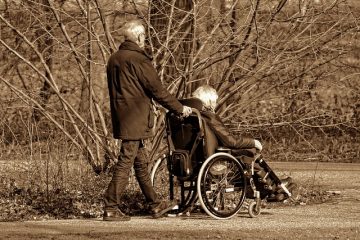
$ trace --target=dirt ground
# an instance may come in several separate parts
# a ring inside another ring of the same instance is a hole
[[[335,196],[332,200],[321,204],[282,205],[263,208],[261,215],[257,218],[250,218],[244,208],[235,218],[228,220],[215,220],[202,213],[195,213],[189,216],[179,217],[167,217],[155,220],[147,216],[134,217],[128,222],[105,222],[100,219],[74,220],[31,221],[21,222],[0,222],[0,239],[130,239],[291,239],[360,239],[360,164],[306,163],[269,163],[278,173],[292,176],[295,180],[305,186],[314,186],[328,191]]]

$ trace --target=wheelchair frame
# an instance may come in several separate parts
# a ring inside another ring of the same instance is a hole
[[[189,176],[174,176],[172,157],[177,151],[172,138],[172,131],[169,118],[171,113],[168,113],[166,120],[167,137],[169,152],[156,161],[151,172],[151,179],[154,187],[160,198],[170,200],[176,200],[178,204],[172,211],[173,214],[181,215],[183,214],[190,215],[191,212],[200,205],[205,212],[210,216],[216,219],[228,219],[233,217],[239,212],[243,205],[247,205],[248,211],[250,217],[256,217],[260,215],[262,198],[257,186],[257,182],[266,182],[270,178],[277,184],[281,186],[290,197],[291,194],[272,170],[260,156],[255,157],[251,165],[251,169],[247,169],[244,163],[239,159],[231,155],[231,150],[226,148],[217,148],[215,153],[209,156],[203,161],[196,161],[197,165]],[[203,153],[206,142],[204,131],[204,123],[199,111],[193,108],[192,118],[196,117],[198,120],[198,129],[194,143],[188,151],[190,160],[192,159],[200,143],[202,143]],[[260,180],[258,176],[254,182],[255,173],[254,166],[256,162],[267,172]],[[245,199],[251,199],[250,203],[245,202]]]

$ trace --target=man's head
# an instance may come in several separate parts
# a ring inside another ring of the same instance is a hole
[[[125,23],[123,27],[123,32],[125,39],[130,40],[137,43],[138,44],[140,48],[144,48],[145,44],[145,28],[141,21],[139,20],[132,20],[130,21]]]
[[[217,105],[218,94],[217,94],[216,90],[208,85],[204,85],[199,87],[193,92],[192,96],[197,98],[201,100],[205,108],[210,109],[208,110],[214,111]]]

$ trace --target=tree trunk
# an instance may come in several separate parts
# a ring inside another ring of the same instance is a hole
[[[49,67],[50,72],[52,72],[53,66],[53,47],[54,41],[50,33],[52,31],[51,27],[50,22],[51,17],[49,15],[51,14],[47,0],[42,0],[42,2],[45,14],[45,19],[46,25],[45,27],[46,31],[42,28],[36,31],[36,35],[40,37],[44,34],[44,41],[40,42],[39,46],[40,52],[43,52],[44,57],[46,65]],[[39,97],[39,102],[42,107],[45,108],[53,92],[48,82],[44,81],[44,84],[40,90]],[[38,108],[34,108],[33,113],[33,120],[37,122],[41,119],[42,115]],[[49,80],[49,73],[45,70],[45,75]]]
[[[81,90],[81,95],[79,107],[79,111],[82,115],[86,114],[84,118],[88,120],[90,109],[92,98],[91,94],[92,76],[92,66],[91,62],[92,56],[92,39],[91,30],[92,32],[91,23],[91,18],[90,3],[91,2],[87,1],[87,29],[88,33],[87,38],[88,36],[87,42],[88,40],[87,47],[87,54],[86,71],[87,73],[86,78],[83,78]]]
[[[192,15],[193,5],[192,1],[184,0],[174,0],[160,1],[152,0],[150,3],[150,21],[154,32],[151,33],[154,37],[150,39],[156,52],[154,60],[158,68],[162,80],[166,85],[173,83],[174,79],[169,76],[181,76],[181,82],[176,95],[181,95],[184,91],[187,81],[190,81],[189,68],[191,68],[191,53],[193,45],[194,30],[193,23],[194,19]]]

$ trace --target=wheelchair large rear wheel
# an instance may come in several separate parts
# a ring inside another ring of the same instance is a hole
[[[178,204],[178,209],[174,212],[178,213],[183,212],[190,208],[195,202],[197,198],[196,185],[196,181],[180,181],[176,179],[176,177],[171,175],[168,169],[168,156],[164,156],[164,157],[157,160],[154,165],[151,172],[151,179],[154,189],[158,196],[159,200],[175,200]]]
[[[236,215],[240,209],[245,199],[246,190],[247,184],[243,168],[240,162],[236,158],[229,154],[225,153],[216,153],[208,158],[203,164],[199,172],[197,183],[197,190],[200,202],[205,212],[214,218],[219,219],[227,219]]]
[[[152,169],[151,174],[151,179],[153,187],[160,200],[170,200],[170,196],[169,192],[170,190],[169,177],[170,177],[169,172],[167,168],[167,158],[164,154],[164,156],[158,159],[155,163]]]

